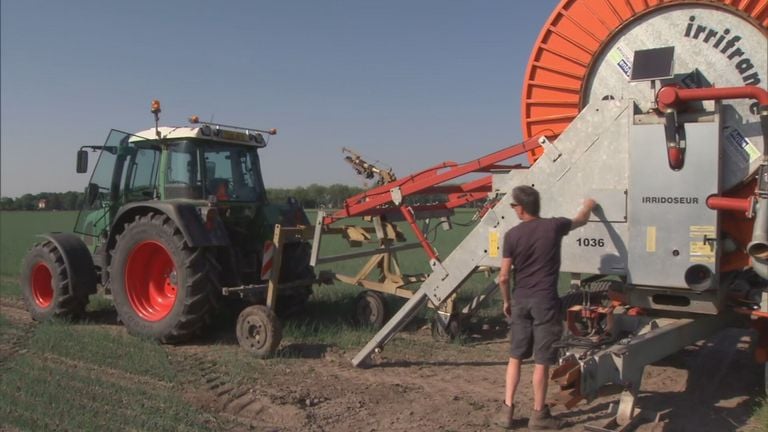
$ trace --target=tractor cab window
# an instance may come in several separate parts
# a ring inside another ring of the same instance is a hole
[[[169,148],[168,159],[165,176],[165,195],[166,199],[182,198],[195,199],[201,199],[204,197],[202,191],[202,184],[199,173],[198,164],[198,156],[197,147],[192,142],[186,141],[173,146]]]
[[[258,156],[254,147],[210,143],[205,145],[203,149],[203,157],[205,169],[205,196],[213,195],[220,201],[261,202],[265,200],[264,188],[260,170]]]
[[[126,167],[124,170],[124,181],[123,179],[125,201],[127,202],[152,199],[158,197],[157,186],[157,177],[161,151],[160,146],[153,140],[132,142],[131,152],[130,156],[126,161]]]

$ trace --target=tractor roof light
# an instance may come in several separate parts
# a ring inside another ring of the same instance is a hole
[[[188,118],[189,123],[193,124],[197,124],[200,123],[199,118],[197,115],[193,115]]]
[[[161,108],[160,101],[156,99],[151,101],[151,113],[155,114],[156,115],[160,113],[161,112]]]

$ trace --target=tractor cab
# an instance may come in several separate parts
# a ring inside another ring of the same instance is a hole
[[[133,134],[112,130],[103,146],[84,146],[78,153],[78,172],[87,172],[88,149],[101,152],[86,190],[85,204],[78,217],[75,231],[87,237],[86,242],[91,244],[107,231],[118,210],[127,204],[153,200],[187,203],[199,206],[221,205],[259,207],[266,205],[266,195],[257,149],[267,146],[262,132],[272,135],[277,131],[255,131],[219,125],[201,124],[193,117],[193,127],[158,127]]]

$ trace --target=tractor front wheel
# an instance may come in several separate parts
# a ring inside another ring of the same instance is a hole
[[[60,240],[58,244],[49,239],[34,245],[24,258],[20,278],[23,298],[34,320],[43,321],[56,317],[61,318],[77,318],[83,314],[90,294],[95,291],[96,286],[93,262],[84,244],[76,236],[69,234],[51,234]]]
[[[206,249],[188,245],[179,229],[168,216],[160,214],[151,214],[138,217],[131,223],[126,224],[124,231],[118,235],[116,245],[113,251],[110,276],[115,307],[120,319],[130,333],[153,338],[165,343],[179,342],[199,333],[210,318],[215,306],[218,293],[217,266]]]
[[[272,310],[262,305],[256,305],[248,307],[241,312],[238,318],[236,328],[236,333],[238,341],[241,347],[257,358],[267,358],[274,355],[279,345],[282,338],[282,328],[279,320]]]

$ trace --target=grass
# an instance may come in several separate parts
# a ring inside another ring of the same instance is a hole
[[[35,325],[15,321],[3,317],[0,321],[0,341],[4,341],[4,346],[15,345],[24,347],[1,363],[0,384],[0,430],[9,425],[20,430],[106,430],[206,431],[218,429],[210,425],[211,418],[185,402],[174,389],[175,374],[168,361],[166,351],[156,343],[125,335],[123,330],[115,331],[111,328],[76,325],[57,321]]]
[[[24,430],[143,430],[184,431],[215,430],[207,426],[200,412],[186,404],[183,400],[161,383],[154,385],[142,380],[136,381],[111,375],[95,375],[86,367],[73,367],[71,363],[51,361],[45,353],[33,349],[28,353],[14,357],[4,367],[0,380],[0,417],[3,423]],[[136,415],[142,412],[151,412],[153,415]]]
[[[754,432],[768,432],[768,399],[763,399],[758,402],[758,406],[752,419],[751,420],[751,424],[754,425],[747,430]]]
[[[31,246],[40,240],[37,235],[48,232],[72,232],[78,212],[70,211],[53,212],[41,211],[24,211],[14,212],[0,211],[0,275],[9,276],[18,276],[22,259]]]
[[[94,327],[86,325],[60,325],[68,323],[60,322],[48,322],[38,325],[29,345],[36,352],[45,353],[78,362],[133,375],[149,377],[157,381],[171,382],[175,375],[167,361],[164,348],[155,342],[127,335],[121,327],[115,327],[115,332],[106,331],[103,327]]]

